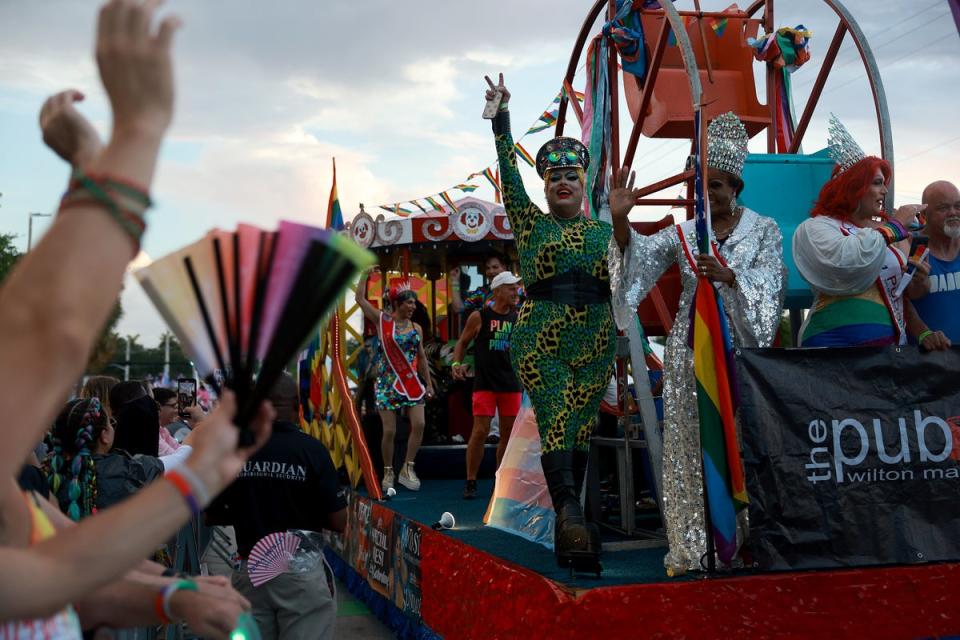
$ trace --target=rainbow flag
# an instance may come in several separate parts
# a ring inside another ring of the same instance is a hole
[[[736,513],[746,507],[748,501],[739,446],[736,433],[735,416],[737,400],[735,389],[732,340],[721,298],[712,283],[704,277],[699,277],[691,317],[689,344],[693,349],[704,478],[708,513],[716,552],[722,563],[729,565],[737,551]],[[697,249],[700,254],[709,252],[709,213],[704,194],[704,182],[701,170],[699,145],[702,116],[699,110],[695,118],[696,164],[695,182]]]
[[[421,206],[417,200],[408,201],[415,206],[423,213],[427,213],[426,209],[422,206]]]
[[[333,160],[333,179],[328,204],[328,211],[326,223],[326,228],[332,229],[339,231],[344,229],[344,222],[341,208],[339,202],[336,181],[336,174],[335,157]]]
[[[531,167],[535,166],[535,162],[533,157],[529,153],[518,141],[515,145],[515,149],[517,156],[527,163]]]
[[[498,177],[495,176],[492,170],[488,167],[482,171],[482,175],[490,182],[494,189],[498,199],[501,189]]]
[[[445,213],[443,207],[432,197],[429,196],[424,198],[435,210],[441,213]]]
[[[453,201],[449,195],[446,191],[439,193],[440,198],[449,206],[451,214],[452,213],[456,212],[456,207]]]
[[[710,22],[710,26],[717,36],[718,37],[722,37],[728,25],[728,19],[726,18],[718,19],[713,17]]]
[[[544,111],[538,119],[538,121],[524,134],[527,135],[541,131],[551,127],[556,124],[558,113],[558,108],[555,108],[548,111]]]
[[[466,193],[470,193],[476,190],[479,187],[476,185],[461,183],[451,188],[457,189],[461,191]],[[475,176],[476,174],[472,174],[471,178]]]
[[[380,208],[390,213],[404,217],[409,216],[413,211],[402,207],[398,203],[390,206],[384,205],[380,205]]]

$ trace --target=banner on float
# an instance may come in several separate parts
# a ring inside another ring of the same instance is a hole
[[[395,539],[394,592],[394,604],[406,614],[419,619],[421,615],[421,573],[420,569],[421,555],[421,546],[424,527],[417,522],[398,516],[395,520],[394,535]]]
[[[363,579],[367,579],[367,567],[370,554],[369,534],[372,502],[358,498],[356,494],[351,492],[348,505],[348,520],[344,538],[345,559]]]
[[[408,616],[419,619],[421,614],[421,573],[420,569],[422,540],[426,527],[399,514],[380,504],[351,492],[348,501],[348,520],[345,534],[330,534],[325,537],[329,548],[346,561],[371,588],[391,602]]]
[[[916,347],[739,350],[737,356],[742,401],[740,407],[744,461],[750,505],[750,544],[760,569],[789,570],[960,560],[960,383],[960,347],[944,352],[922,353]]]
[[[370,503],[371,511],[370,524],[367,536],[369,557],[366,566],[367,580],[371,587],[385,597],[392,600],[393,596],[394,534],[394,512],[376,503]]]

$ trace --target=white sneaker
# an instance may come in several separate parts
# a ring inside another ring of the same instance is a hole
[[[421,488],[421,483],[414,470],[414,462],[408,462],[403,467],[400,472],[398,479],[399,483],[411,491],[417,491]]]
[[[384,467],[384,475],[381,484],[382,491],[386,493],[388,489],[394,488],[395,476],[392,467]]]

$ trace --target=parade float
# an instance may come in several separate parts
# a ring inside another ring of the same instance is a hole
[[[301,364],[304,426],[325,443],[353,483],[347,535],[331,537],[329,557],[338,575],[403,637],[485,638],[684,637],[854,637],[897,638],[957,635],[960,627],[953,594],[960,585],[960,566],[952,548],[925,546],[929,539],[882,540],[859,556],[856,539],[875,539],[878,522],[848,520],[847,551],[828,557],[802,554],[812,539],[828,537],[817,524],[765,523],[772,494],[753,484],[766,477],[756,469],[759,444],[745,442],[752,517],[757,516],[758,557],[739,569],[668,578],[664,571],[662,542],[635,521],[634,465],[642,466],[656,499],[658,420],[646,370],[657,365],[637,344],[640,335],[627,335],[618,355],[617,433],[598,444],[616,451],[620,527],[609,527],[604,539],[604,574],[598,579],[557,570],[550,550],[530,540],[483,524],[488,505],[460,500],[461,481],[430,480],[419,494],[382,495],[375,466],[354,399],[365,338],[359,311],[348,297],[322,330]],[[766,140],[766,152],[747,158],[743,201],[756,210],[774,212],[785,238],[784,257],[789,257],[792,231],[807,215],[820,186],[829,178],[833,162],[822,153],[804,154],[801,146],[813,118],[823,116],[820,99],[843,41],[853,41],[869,85],[882,157],[893,164],[893,141],[883,86],[871,49],[854,19],[839,1],[822,0],[838,19],[829,44],[810,63],[809,34],[803,26],[780,27],[775,19],[778,2],[762,0],[717,11],[701,11],[699,1],[669,3],[596,0],[577,36],[551,124],[556,134],[601,127],[606,171],[633,164],[640,138],[687,141],[695,148],[694,119],[735,111],[752,135]],[[456,338],[457,320],[448,310],[449,268],[478,262],[492,247],[511,256],[511,230],[501,206],[471,197],[455,200],[443,191],[442,204],[428,197],[432,210],[418,213],[398,202],[384,206],[387,215],[360,211],[346,230],[356,242],[378,254],[381,274],[369,296],[376,301],[394,279],[409,279],[429,313],[432,333],[445,341]],[[644,185],[636,205],[673,208],[662,220],[633,225],[648,234],[694,216],[694,169],[688,163],[671,176]],[[680,278],[669,271],[637,311],[645,336],[666,335],[675,319]],[[782,465],[789,470],[852,464],[858,457],[846,452],[845,422],[833,420],[834,451],[798,447]],[[795,326],[811,298],[790,259],[786,309]],[[907,379],[923,377],[914,351],[905,348],[874,355]],[[918,517],[906,530],[954,530],[957,520],[948,514],[927,522],[906,507],[882,512],[895,521]],[[791,73],[806,63],[815,80],[807,102],[795,109],[790,87]],[[947,430],[939,460],[953,467],[935,470],[942,477],[957,473]],[[813,421],[809,432],[814,444],[828,443],[829,426]],[[592,70],[583,104],[577,92],[581,62]],[[834,404],[839,396],[810,382],[808,387]],[[847,486],[827,495],[841,511]],[[925,423],[918,409],[915,428],[923,446]],[[766,371],[789,377],[789,370],[772,361]],[[620,128],[622,110],[629,112],[630,130]],[[925,367],[950,367],[928,355]],[[917,390],[917,406],[934,401]],[[779,563],[771,559],[771,548],[781,553]],[[456,520],[440,519],[449,510]],[[894,500],[910,500],[903,491]]]

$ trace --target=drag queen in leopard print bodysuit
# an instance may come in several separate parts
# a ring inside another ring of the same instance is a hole
[[[534,407],[541,437],[542,465],[557,516],[555,531],[555,549],[560,566],[595,567],[600,547],[596,528],[585,524],[579,502],[591,432],[595,425],[601,399],[612,376],[616,334],[610,307],[610,284],[606,256],[613,229],[608,223],[586,218],[582,212],[584,172],[589,162],[589,153],[577,139],[556,138],[546,143],[537,156],[537,171],[543,179],[548,211],[542,211],[530,201],[518,171],[506,105],[509,98],[501,77],[499,87],[490,84],[489,98],[497,88],[502,92],[501,109],[492,122],[502,179],[503,202],[513,230],[527,296],[512,335],[511,355],[514,368]]]

